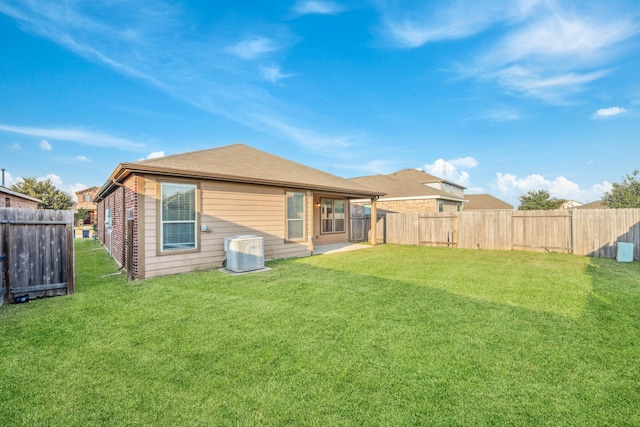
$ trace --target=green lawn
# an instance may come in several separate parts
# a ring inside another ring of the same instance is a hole
[[[469,250],[385,245],[373,249],[269,263],[271,271],[234,277],[212,271],[127,283],[124,275],[102,277],[117,270],[103,249],[88,240],[76,244],[77,293],[72,295],[0,307],[0,426],[46,426],[137,425],[143,426],[234,425],[350,425],[640,425],[640,265],[561,254]]]

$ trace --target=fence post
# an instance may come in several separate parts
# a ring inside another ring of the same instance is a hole
[[[371,209],[370,213],[371,219],[371,243],[372,247],[377,245],[377,207],[376,202],[379,197],[371,197]]]
[[[11,302],[11,284],[9,267],[10,257],[10,225],[8,221],[3,225],[2,246],[2,252],[4,256],[4,260],[2,263],[2,270],[4,281],[3,285],[6,293],[5,299],[9,302]]]
[[[67,295],[72,295],[75,291],[75,270],[74,266],[75,262],[74,251],[74,233],[73,222],[71,226],[66,226],[66,245],[67,267],[66,282],[67,280]]]

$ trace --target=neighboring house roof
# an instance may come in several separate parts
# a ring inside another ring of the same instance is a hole
[[[82,194],[90,192],[94,192],[100,189],[98,188],[100,187],[94,186],[87,188],[75,192],[76,195]]]
[[[577,209],[609,209],[609,207],[604,205],[601,200],[597,200],[577,207],[579,208]]]
[[[3,193],[9,195],[38,203],[42,202],[41,201],[40,199],[33,197],[27,195],[10,189],[6,187],[0,186],[0,193]]]
[[[568,200],[562,204],[561,208],[563,209],[567,209],[578,208],[582,206],[583,206],[583,204],[574,200]]]
[[[349,180],[367,187],[378,189],[387,193],[382,199],[434,198],[461,201],[465,201],[465,198],[426,185],[427,183],[440,182],[446,182],[464,189],[464,187],[443,180],[416,169],[408,169],[385,175],[376,175],[352,178]]]
[[[464,211],[473,211],[496,210],[513,210],[514,206],[503,201],[489,194],[478,194],[472,195],[466,194],[465,197],[468,201],[464,207]]]
[[[422,184],[435,183],[439,183],[444,182],[463,189],[467,188],[451,181],[432,175],[418,169],[405,169],[393,173],[386,176],[392,176],[401,181],[409,181],[418,182]]]
[[[338,193],[354,197],[374,197],[385,195],[384,191],[366,187],[331,174],[240,144],[167,156],[134,162],[119,164],[108,180],[96,194],[94,201],[97,202],[110,193],[116,182],[121,182],[133,173],[149,173],[168,176],[209,179],[233,182],[261,184]]]

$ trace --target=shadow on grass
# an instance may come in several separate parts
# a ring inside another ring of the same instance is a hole
[[[7,398],[0,402],[0,425],[46,424],[82,425],[108,423],[136,425],[227,424],[378,425],[434,424],[438,425],[541,424],[606,425],[638,423],[638,318],[632,316],[638,295],[627,288],[638,280],[610,263],[588,260],[580,275],[567,267],[565,257],[530,257],[516,253],[506,272],[523,263],[534,263],[534,270],[551,269],[548,263],[575,278],[576,285],[584,279],[598,297],[584,297],[581,286],[577,286],[580,298],[566,297],[567,310],[551,309],[544,297],[505,302],[494,296],[503,282],[496,278],[503,267],[480,254],[442,251],[397,251],[392,248],[269,263],[273,270],[259,274],[233,277],[211,271],[127,283],[120,277],[100,278],[113,268],[102,252],[78,261],[78,292],[63,303],[33,305],[29,316],[7,315],[0,324],[0,330],[13,338],[1,343],[0,390]],[[520,292],[526,293],[524,275],[510,272],[510,281],[520,280]],[[488,280],[495,289],[483,294],[480,286]],[[454,274],[458,266],[473,274]],[[466,288],[458,283],[468,278],[473,282]],[[26,361],[39,369],[21,369]],[[580,316],[567,316],[579,309]]]

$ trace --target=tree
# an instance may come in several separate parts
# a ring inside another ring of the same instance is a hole
[[[70,210],[73,205],[73,201],[70,195],[55,187],[51,180],[47,179],[43,181],[39,181],[35,178],[23,178],[23,181],[17,184],[12,184],[11,189],[29,196],[37,198],[42,201],[38,204],[38,209]]]
[[[83,223],[80,225],[83,225],[85,221],[89,218],[89,211],[83,208],[79,208],[75,214],[74,213],[74,218],[76,221],[76,223]]]
[[[640,208],[640,172],[637,168],[631,174],[627,174],[621,183],[613,183],[610,191],[605,192],[602,204],[611,208]]]
[[[566,200],[553,197],[553,199],[547,190],[532,190],[527,193],[519,197],[520,203],[518,210],[552,210],[560,208]]]

